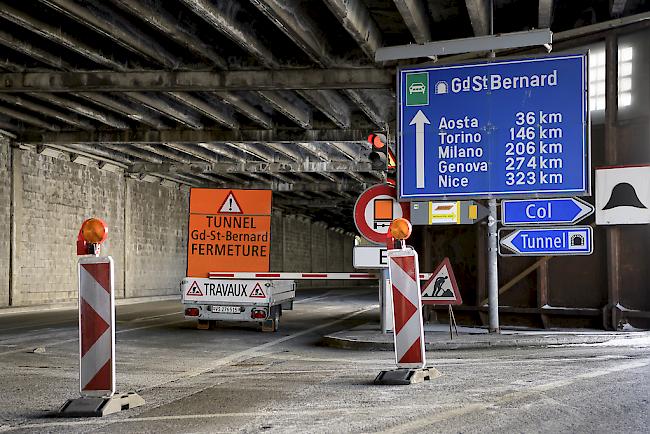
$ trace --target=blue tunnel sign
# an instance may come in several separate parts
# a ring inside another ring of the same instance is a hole
[[[496,61],[473,64],[401,69],[399,73],[399,108],[398,121],[399,167],[399,197],[406,200],[461,197],[524,197],[534,195],[586,195],[590,193],[586,54],[577,54],[526,59]]]
[[[522,229],[511,229],[503,228],[499,230],[499,254],[503,256],[534,256],[557,255],[590,255],[593,251],[593,231],[591,226],[573,226],[569,227]]]

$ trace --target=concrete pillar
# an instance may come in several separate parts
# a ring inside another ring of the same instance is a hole
[[[18,148],[11,148],[11,188],[10,201],[11,205],[10,218],[10,268],[9,285],[8,306],[19,305],[22,296],[21,289],[21,273],[20,260],[22,257],[21,244],[18,239],[19,233],[24,228],[23,211],[23,189],[22,150]]]
[[[134,273],[131,267],[131,258],[133,254],[133,238],[131,229],[132,223],[132,184],[135,180],[128,178],[124,178],[124,227],[123,229],[124,233],[123,274],[124,289],[123,296],[125,298],[132,296],[132,292],[134,287],[132,284],[132,277]]]
[[[11,148],[8,140],[0,136],[0,179],[5,181],[0,183],[0,287],[0,306],[9,306],[10,287],[11,249],[11,236],[13,232],[11,226],[11,192],[12,186],[11,163]]]

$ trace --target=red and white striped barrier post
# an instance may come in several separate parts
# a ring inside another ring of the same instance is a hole
[[[401,249],[390,249],[387,253],[392,294],[394,341],[397,370],[382,371],[375,380],[375,384],[411,384],[430,379],[433,371],[437,373],[435,369],[426,369],[425,340],[422,318],[422,308],[418,259],[417,252],[411,247],[406,247],[404,241],[411,234],[411,226],[408,220],[400,218],[392,222],[389,231],[392,237],[400,241]]]
[[[411,246],[402,249],[388,251],[389,267],[389,273],[392,291],[394,336],[396,363],[399,368],[424,368],[426,364],[424,344],[424,333],[422,321],[422,308],[420,292],[420,284],[417,253]]]
[[[79,288],[79,337],[80,391],[82,396],[92,396],[111,397],[115,392],[115,327],[114,292],[114,264],[111,257],[84,257],[79,260],[78,266]]]
[[[115,356],[115,314],[114,291],[114,262],[110,256],[100,257],[101,244],[107,239],[108,230],[105,223],[99,219],[89,219],[84,222],[78,236],[77,245],[77,255],[86,255],[78,260],[79,327],[79,380],[81,398],[69,399],[59,411],[59,415],[69,417],[102,416],[144,404],[144,400],[135,393],[116,395]]]

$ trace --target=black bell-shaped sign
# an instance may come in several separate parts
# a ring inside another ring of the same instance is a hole
[[[610,197],[603,210],[606,210],[622,206],[628,206],[638,208],[647,209],[647,207],[640,201],[634,188],[630,183],[622,182],[613,187]]]

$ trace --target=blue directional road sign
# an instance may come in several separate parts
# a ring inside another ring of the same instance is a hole
[[[505,200],[501,201],[502,225],[509,225],[550,224],[573,224],[594,213],[594,207],[588,203],[576,198],[551,198],[549,199],[515,200]]]
[[[559,255],[590,255],[593,251],[593,231],[591,226],[573,226],[569,227],[523,229],[509,229],[503,228],[499,230],[499,255],[504,256],[536,256]],[[509,232],[504,236],[504,231]]]
[[[399,198],[404,200],[494,197],[561,196],[590,195],[590,164],[589,157],[586,54],[575,54],[513,60],[485,61],[480,63],[434,67],[410,67],[399,70],[398,157]]]

